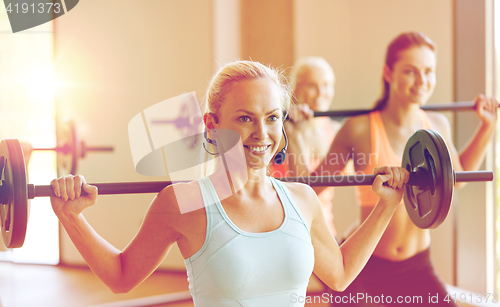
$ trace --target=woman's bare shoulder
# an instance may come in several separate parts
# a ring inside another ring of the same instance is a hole
[[[447,117],[443,114],[439,112],[427,111],[425,112],[431,123],[434,129],[441,133],[449,133],[451,128],[450,127],[450,123]]]
[[[358,148],[360,144],[368,144],[370,140],[370,122],[368,114],[362,114],[364,115],[353,116],[346,119],[342,122],[342,125],[339,130],[335,137],[334,143],[336,147],[334,148],[337,149],[342,148],[347,149]]]
[[[350,117],[345,120],[342,125],[341,129],[344,130],[347,135],[351,137],[359,137],[365,135],[367,135],[369,131],[370,125],[369,115],[367,114],[362,114],[364,115],[359,115]]]
[[[312,192],[312,194],[316,195],[314,191],[311,187],[311,186],[305,183],[295,182],[283,182],[283,184],[288,190],[292,196],[297,195],[299,195],[310,196]],[[306,178],[314,179],[314,177],[303,177]]]
[[[198,181],[183,183],[178,183],[165,187],[156,197],[151,205],[146,217],[145,222],[162,236],[169,233],[176,238],[179,247],[184,257],[191,255],[203,245],[207,223],[205,206]]]
[[[154,209],[160,210],[163,212],[167,212],[171,214],[180,215],[204,208],[204,204],[198,181],[190,181],[192,182],[177,183],[163,188],[158,194],[153,204],[156,205]]]
[[[431,111],[425,111],[426,114],[429,119],[433,125],[440,125],[438,126],[445,125],[449,125],[449,121],[448,119],[443,113]]]
[[[317,195],[310,185],[304,183],[292,182],[283,182],[284,185],[288,190],[293,201],[297,205],[301,212],[306,218],[315,216],[318,210],[321,210],[321,205]],[[313,180],[316,177],[308,177]]]

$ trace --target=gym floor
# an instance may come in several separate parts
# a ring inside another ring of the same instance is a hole
[[[0,279],[0,299],[3,307],[80,307],[85,307],[114,302],[166,294],[175,292],[188,291],[188,284],[185,273],[161,272],[155,272],[145,282],[129,293],[123,294],[113,294],[89,269],[82,267],[74,267],[24,264],[14,264],[6,262],[0,262],[0,271],[3,275]],[[192,301],[184,302],[166,305],[156,305],[154,306],[193,307]]]
[[[124,294],[113,294],[88,268],[80,267],[22,264],[15,264],[8,262],[0,262],[0,307],[106,307],[102,304],[110,304],[109,307],[130,306],[125,304],[131,300],[188,291],[188,282],[184,272],[176,272],[156,271],[143,283],[131,292]],[[149,306],[161,307],[165,306],[172,307],[194,307],[192,300],[182,302],[163,304],[154,304]],[[325,304],[306,304],[307,307],[326,306]],[[110,305],[114,302],[121,302],[121,303]]]

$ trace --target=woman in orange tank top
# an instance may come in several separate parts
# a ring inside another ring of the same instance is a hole
[[[481,121],[466,146],[459,152],[455,149],[451,137],[450,124],[443,114],[431,112],[424,112],[419,108],[426,103],[432,94],[436,83],[436,56],[434,43],[422,33],[410,32],[401,34],[392,41],[388,47],[383,72],[383,93],[370,114],[352,117],[347,120],[336,135],[326,159],[316,170],[316,175],[331,174],[344,170],[344,159],[335,159],[336,163],[330,163],[329,155],[352,157],[355,171],[370,174],[377,165],[401,165],[401,158],[406,143],[410,136],[419,129],[430,128],[437,130],[444,138],[450,150],[453,166],[456,171],[468,171],[477,170],[484,159],[486,148],[492,139],[497,118],[497,103],[494,98],[479,95],[475,98],[476,113]],[[395,299],[399,295],[422,295],[424,299],[438,294],[442,305],[450,305],[441,300],[447,295],[443,284],[435,273],[430,260],[429,248],[430,244],[430,230],[418,228],[410,219],[404,206],[399,206],[367,266],[352,285],[347,289],[352,293],[364,292],[373,296],[391,296]],[[360,222],[364,221],[373,208],[376,198],[371,191],[365,188],[357,188],[357,195],[360,205]],[[349,295],[345,292],[336,294],[342,296]],[[315,191],[320,192],[320,187]]]

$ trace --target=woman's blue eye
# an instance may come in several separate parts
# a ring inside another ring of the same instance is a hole
[[[248,116],[243,116],[239,117],[239,120],[243,122],[247,122],[251,120],[250,119]]]
[[[269,117],[270,121],[274,122],[277,121],[278,121],[279,117],[275,115],[273,115]]]

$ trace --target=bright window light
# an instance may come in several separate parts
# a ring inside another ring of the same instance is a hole
[[[0,10],[0,81],[0,139],[9,138],[14,138],[31,143],[33,147],[52,147],[56,146],[55,119],[55,93],[59,84],[54,74],[52,22],[39,26],[37,33],[26,34],[11,32],[6,12]],[[58,221],[50,206],[49,198],[37,198],[30,201],[31,205],[26,238],[23,247],[11,250],[6,250],[0,236],[0,261],[6,261],[43,264],[57,264],[59,260],[59,244]],[[33,152],[28,167],[29,182],[36,184],[46,184],[56,177],[56,160],[54,152]]]

